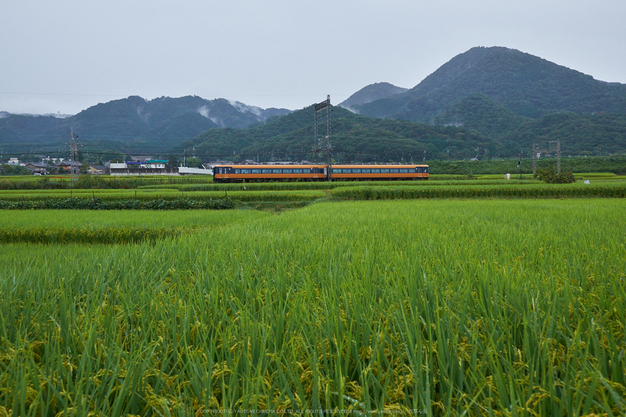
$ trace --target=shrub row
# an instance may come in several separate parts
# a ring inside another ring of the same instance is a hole
[[[170,227],[164,228],[142,227],[100,228],[83,228],[73,227],[71,228],[0,228],[0,243],[78,243],[111,244],[136,243],[144,241],[155,241],[167,237],[174,237],[190,231],[187,229]]]
[[[43,199],[13,200],[0,200],[0,209],[11,210],[40,209],[75,209],[98,210],[174,210],[197,209],[211,209],[215,210],[226,209],[231,209],[236,206],[236,202],[230,198],[218,199],[206,199],[202,200],[186,199],[181,198],[169,200],[159,198],[146,201],[128,198],[106,201],[99,198],[47,198]]]
[[[325,196],[324,192],[320,190],[276,191],[269,191],[201,192],[177,192],[173,190],[161,190],[157,193],[145,192],[133,195],[127,192],[100,193],[96,192],[74,192],[72,196],[68,192],[58,193],[53,192],[43,194],[36,192],[14,194],[10,192],[0,193],[0,201],[44,201],[52,199],[60,199],[97,200],[103,202],[114,202],[122,200],[131,200],[145,202],[158,200],[169,201],[178,201],[182,200],[195,201],[230,199],[244,202],[269,201],[311,201]]]
[[[140,187],[140,189],[148,189],[157,188],[164,189],[169,188],[187,192],[194,191],[241,191],[246,190],[250,191],[273,190],[326,190],[349,186],[377,186],[375,187],[404,186],[420,187],[423,186],[441,186],[459,184],[458,180],[448,180],[444,181],[374,181],[352,182],[341,181],[329,182],[278,182],[258,183],[242,184],[238,183],[232,184],[200,184],[148,186]],[[504,179],[490,179],[486,180],[467,180],[462,183],[470,183],[474,185],[492,185],[503,184]],[[539,181],[520,180],[509,180],[505,184],[520,184],[539,183]]]
[[[485,186],[435,187],[344,187],[331,190],[332,198],[362,200],[434,198],[461,198],[494,197],[535,198],[589,197],[603,197],[622,198],[626,197],[626,186],[613,184],[601,185],[568,186],[546,185],[510,186],[489,187]]]

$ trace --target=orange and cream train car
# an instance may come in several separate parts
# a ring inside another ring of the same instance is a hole
[[[429,178],[428,165],[332,165],[332,178],[336,180],[346,180],[348,181],[357,180],[425,180]]]
[[[328,181],[329,174],[333,180],[347,181],[396,180],[427,180],[429,176],[429,165],[331,165],[329,170],[328,165],[316,165],[217,165],[213,167],[214,182],[218,183],[241,182],[294,181]]]

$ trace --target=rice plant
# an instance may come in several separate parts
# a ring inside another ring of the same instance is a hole
[[[0,246],[0,411],[9,415],[196,415],[243,412],[323,414],[474,415],[623,415],[626,411],[626,284],[626,213],[624,199],[596,199],[554,200],[431,200],[324,203],[277,215],[267,215],[194,234],[134,245],[68,246],[13,244]]]

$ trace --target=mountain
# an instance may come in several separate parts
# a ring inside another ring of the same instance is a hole
[[[79,137],[79,141],[84,144],[98,143],[99,148],[108,148],[126,152],[135,152],[139,151],[157,153],[164,151],[194,137],[205,130],[222,127],[241,128],[265,122],[269,118],[275,117],[289,113],[288,109],[263,109],[223,99],[208,100],[195,96],[177,98],[161,97],[149,101],[135,95],[124,99],[111,101],[93,106],[73,116],[65,118],[26,116],[14,115],[4,112],[0,113],[0,143],[10,144],[15,152],[36,149],[43,152],[57,149],[67,143],[72,129]]]
[[[626,84],[601,82],[589,76],[526,53],[502,47],[476,47],[453,58],[413,88],[403,93],[353,107],[358,113],[375,117],[392,118],[431,123],[437,117],[468,96],[478,93],[491,99],[519,116],[534,118],[539,118],[547,114],[565,111],[579,114],[599,112],[626,113]]]
[[[369,103],[408,91],[407,89],[395,86],[389,83],[383,82],[369,85],[356,92],[343,102],[338,105],[352,111],[357,106]]]

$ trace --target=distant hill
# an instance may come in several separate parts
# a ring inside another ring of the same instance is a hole
[[[355,106],[366,104],[381,99],[406,92],[408,89],[395,86],[389,83],[382,82],[369,85],[356,92],[343,102],[339,104],[339,106],[354,111]]]
[[[384,162],[395,161],[420,162],[425,157],[429,159],[447,156],[446,149],[452,149],[454,157],[469,158],[475,156],[476,148],[491,155],[499,154],[503,151],[495,141],[465,129],[456,127],[434,126],[399,120],[382,120],[358,115],[340,107],[332,107],[332,131],[331,136],[335,162],[368,162],[373,161]],[[180,155],[183,147],[195,149],[196,153],[209,160],[222,159],[234,161],[249,159],[264,162],[275,160],[316,160],[314,137],[314,111],[312,106],[268,122],[263,125],[246,129],[213,129],[202,133],[191,141],[184,143],[172,152]]]
[[[626,113],[626,84],[601,82],[589,76],[526,53],[502,47],[476,47],[453,58],[413,88],[403,93],[360,105],[354,106],[358,113],[375,117],[391,118],[430,123],[436,118],[470,95],[478,93],[487,97],[519,116],[539,118],[547,114],[565,111],[579,114],[599,112]]]
[[[125,99],[111,101],[93,106],[71,117],[63,118],[12,115],[2,111],[0,118],[0,144],[5,143],[4,148],[10,146],[12,152],[37,149],[43,152],[58,149],[68,143],[71,128],[83,144],[97,143],[101,149],[108,148],[123,152],[163,152],[193,137],[206,130],[220,127],[243,128],[253,124],[264,123],[266,119],[290,113],[287,109],[264,109],[222,99],[206,100],[196,96],[176,98],[163,97],[151,100],[146,100],[137,96],[132,96]]]

